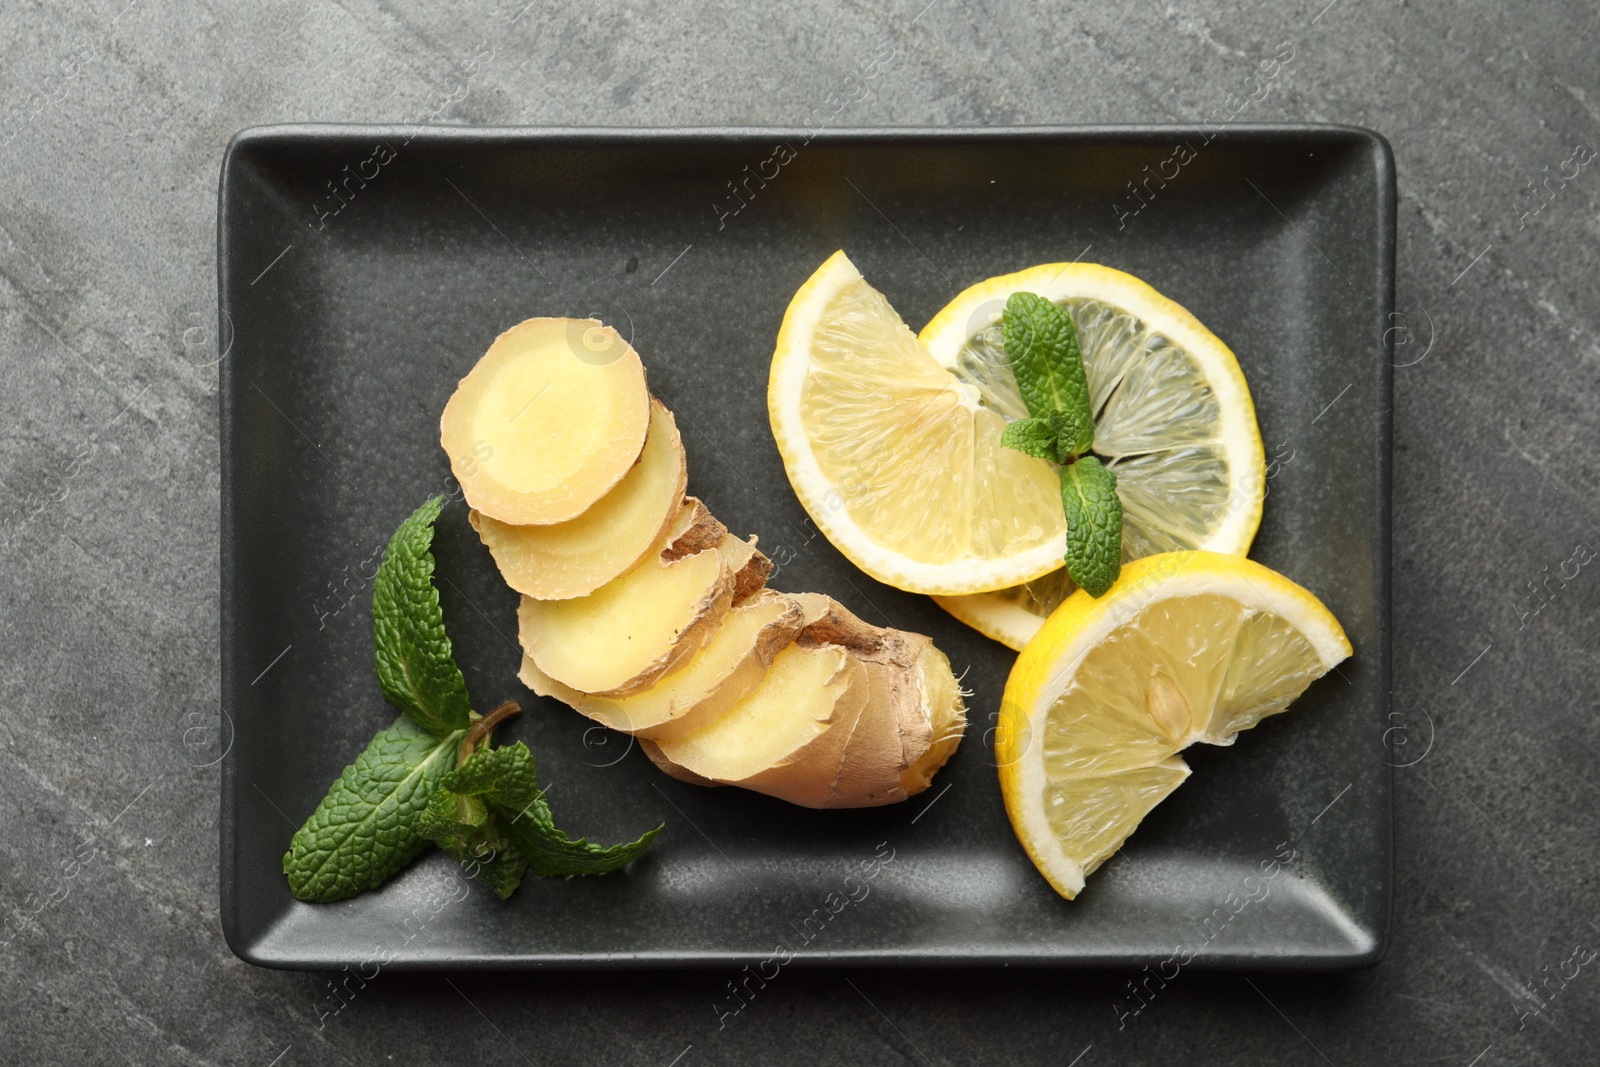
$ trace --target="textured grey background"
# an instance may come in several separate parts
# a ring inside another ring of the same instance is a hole
[[[1266,5],[985,4],[962,0],[746,5],[443,5],[291,0],[265,5],[46,0],[0,7],[0,628],[0,1062],[117,1064],[906,1062],[1555,1064],[1592,1062],[1600,1027],[1600,958],[1572,971],[1597,945],[1597,567],[1576,564],[1600,544],[1594,517],[1600,313],[1597,290],[1600,118],[1594,6],[1567,2],[1529,10],[1493,0],[1391,6],[1360,0]],[[227,952],[217,922],[217,676],[218,504],[214,319],[214,195],[220,151],[237,128],[266,122],[418,120],[479,124],[985,124],[1199,120],[1240,106],[1253,66],[1287,41],[1296,56],[1239,119],[1340,121],[1377,128],[1395,145],[1401,186],[1395,439],[1395,695],[1402,767],[1396,773],[1396,905],[1389,957],[1373,970],[1328,977],[1186,972],[1119,1030],[1115,1011],[1134,973],[787,972],[721,1032],[711,1005],[722,993],[720,973],[595,976],[380,976],[318,1027],[326,978],[249,968]],[[859,100],[847,78],[886,42],[895,56]]]

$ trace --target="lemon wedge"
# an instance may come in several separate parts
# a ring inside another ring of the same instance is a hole
[[[1247,559],[1207,551],[1150,555],[1125,565],[1115,586],[1098,601],[1081,590],[1066,599],[1019,656],[1006,685],[995,744],[1003,800],[1017,837],[1038,869],[1062,896],[1071,899],[1084,887],[1085,877],[1115,852],[1149,812],[1191,773],[1177,753],[1194,742],[1229,746],[1238,733],[1287,708],[1308,686],[1352,653],[1339,623],[1315,596],[1278,573]]]
[[[1249,389],[1233,352],[1186,310],[1131,274],[1096,264],[1059,262],[989,279],[964,290],[930,321],[918,337],[931,356],[959,381],[972,385],[985,407],[1009,420],[1028,416],[1002,348],[1000,316],[1011,293],[1029,291],[1064,306],[1076,324],[1096,425],[1093,451],[1116,475],[1124,509],[1123,554],[1125,561],[1160,552],[1193,549],[1243,555],[1248,551],[1260,521],[1265,488],[1264,452]],[[1049,615],[1076,587],[1062,569],[1035,580],[975,596],[937,598],[942,607],[988,636],[1020,651]]]
[[[768,399],[771,427],[793,489],[819,529],[852,562],[878,580],[908,591],[952,595],[1006,587],[1038,577],[1062,566],[1066,529],[1054,466],[999,445],[1008,417],[987,403],[980,389],[937,361],[841,251],[829,258],[798,291],[786,311],[771,364]]]

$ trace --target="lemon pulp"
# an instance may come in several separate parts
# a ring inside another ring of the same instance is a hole
[[[1053,466],[999,445],[1007,418],[984,403],[978,389],[940,365],[841,252],[824,263],[791,301],[774,353],[768,399],[773,431],[792,486],[817,525],[844,554],[873,577],[908,591],[953,594],[998,588],[1037,577],[1058,567],[1065,547],[1065,524]]]

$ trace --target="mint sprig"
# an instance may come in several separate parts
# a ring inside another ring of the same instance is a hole
[[[1060,464],[1069,464],[1077,454],[1086,450],[1093,439],[1093,423],[1072,410],[1051,411],[1046,417],[1033,417],[1017,420],[1009,424],[1002,433],[1001,444],[1032,456]]]
[[[557,828],[537,783],[532,755],[524,744],[491,748],[493,729],[522,708],[509,700],[486,716],[471,711],[464,678],[455,662],[433,581],[432,539],[442,497],[424,503],[396,529],[374,582],[374,638],[379,688],[403,714],[377,736],[343,773],[292,840],[281,865],[296,898],[314,902],[336,901],[379,886],[435,843],[504,899],[514,893],[527,869],[543,877],[613,872],[635,859],[663,828],[659,826],[634,841],[608,848],[569,838]]]
[[[1096,598],[1106,593],[1120,573],[1122,510],[1114,473],[1088,452],[1093,447],[1095,428],[1084,366],[1074,323],[1066,309],[1034,293],[1016,292],[1008,298],[1002,321],[1002,344],[1030,417],[1012,422],[1002,434],[1001,445],[1060,465],[1061,492],[1067,527],[1066,565],[1070,577]]]
[[[632,842],[606,847],[581,839],[573,840],[555,826],[543,790],[539,787],[535,762],[526,745],[518,744],[474,752],[459,767],[443,776],[440,788],[421,823],[422,831],[431,836],[438,833],[454,837],[466,830],[465,840],[479,850],[511,848],[533,873],[546,877],[607,873],[625,866],[644,850],[663,828],[659,825]]]

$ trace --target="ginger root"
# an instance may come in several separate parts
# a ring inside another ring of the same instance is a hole
[[[531,319],[502,335],[452,396],[441,421],[442,439],[474,512],[473,524],[511,586],[524,594],[518,620],[524,653],[518,677],[537,694],[558,699],[605,726],[635,734],[649,758],[674,778],[700,785],[735,785],[815,809],[894,804],[924,789],[958,746],[966,724],[962,695],[947,658],[925,636],[868,625],[825,595],[766,590],[773,567],[756,542],[732,535],[696,498],[684,496],[683,448],[670,413],[645,391],[643,368],[630,346],[592,320]],[[611,344],[606,361],[584,358],[569,342],[580,333]]]
[[[603,725],[649,739],[677,738],[715,721],[762,680],[777,653],[790,644],[803,626],[804,612],[794,599],[766,589],[730,610],[710,641],[682,668],[664,676],[647,689],[626,697],[598,697],[569,688],[546,676],[525,654],[519,678],[540,696],[553,696]]]

